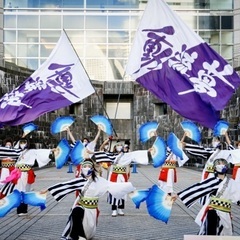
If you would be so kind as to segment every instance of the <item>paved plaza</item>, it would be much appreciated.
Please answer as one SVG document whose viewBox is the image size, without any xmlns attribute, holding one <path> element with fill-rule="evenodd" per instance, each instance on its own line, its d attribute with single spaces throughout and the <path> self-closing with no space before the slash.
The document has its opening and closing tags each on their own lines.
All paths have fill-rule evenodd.
<svg viewBox="0 0 240 240">
<path fill-rule="evenodd" d="M 107 195 L 104 195 L 99 202 L 100 215 L 96 234 L 93 240 L 111 240 L 115 239 L 130 240 L 183 240 L 184 236 L 195 235 L 199 228 L 193 220 L 201 207 L 197 204 L 189 210 L 178 200 L 173 205 L 171 216 L 167 224 L 150 217 L 147 212 L 145 203 L 141 204 L 140 209 L 137 209 L 129 197 L 126 203 L 125 216 L 118 216 L 114 218 L 111 215 L 111 207 L 106 201 Z M 41 240 L 45 239 L 50 240 L 56 240 L 60 239 L 62 231 L 68 218 L 69 212 L 75 197 L 75 193 L 68 195 L 62 202 L 57 203 L 49 193 L 47 197 L 47 208 L 41 212 L 38 207 L 29 207 L 29 215 L 22 217 L 18 217 L 14 208 L 8 215 L 1 219 L 0 226 L 0 240 Z M 59 170 L 54 167 L 45 168 L 36 171 L 37 178 L 33 188 L 37 192 L 55 183 L 65 181 L 74 178 L 74 174 L 68 166 L 65 166 Z M 132 169 L 130 180 L 137 189 L 143 189 L 148 188 L 157 182 L 159 170 L 150 165 L 146 166 L 142 166 Z M 177 168 L 178 182 L 175 186 L 175 192 L 183 189 L 191 184 L 199 181 L 202 172 L 191 169 L 183 168 Z M 232 208 L 234 228 L 234 235 L 236 239 L 240 239 L 240 207 L 234 204 Z"/>
</svg>

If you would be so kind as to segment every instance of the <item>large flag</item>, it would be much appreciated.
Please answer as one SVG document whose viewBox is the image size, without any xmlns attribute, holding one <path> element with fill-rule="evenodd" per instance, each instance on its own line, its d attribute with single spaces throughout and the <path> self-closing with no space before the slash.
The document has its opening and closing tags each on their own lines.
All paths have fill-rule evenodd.
<svg viewBox="0 0 240 240">
<path fill-rule="evenodd" d="M 13 126 L 23 124 L 34 120 L 41 115 L 48 112 L 70 105 L 79 101 L 94 93 L 94 89 L 84 68 L 81 63 L 66 34 L 63 30 L 58 42 L 47 60 L 27 79 L 19 86 L 9 93 L 6 93 L 0 100 L 0 124 Z"/>
<path fill-rule="evenodd" d="M 188 119 L 199 123 L 206 127 L 213 128 L 219 119 L 219 111 L 224 108 L 240 83 L 239 76 L 228 63 L 205 42 L 178 17 L 163 0 L 149 0 L 138 28 L 126 68 L 126 73 L 163 101 L 167 103 L 177 112 L 182 116 Z"/>
</svg>

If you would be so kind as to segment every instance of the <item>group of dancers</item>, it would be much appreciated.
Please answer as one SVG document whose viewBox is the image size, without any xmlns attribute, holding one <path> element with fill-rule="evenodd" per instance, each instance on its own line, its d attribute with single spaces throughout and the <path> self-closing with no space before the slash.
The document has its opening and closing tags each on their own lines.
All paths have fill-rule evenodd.
<svg viewBox="0 0 240 240">
<path fill-rule="evenodd" d="M 150 163 L 151 155 L 151 149 L 145 150 L 130 151 L 130 142 L 125 142 L 125 144 L 117 144 L 111 152 L 111 144 L 112 138 L 107 138 L 97 150 L 96 148 L 97 142 L 102 130 L 98 125 L 98 130 L 95 139 L 90 141 L 86 138 L 81 141 L 85 147 L 84 160 L 76 168 L 75 178 L 65 182 L 56 184 L 40 191 L 40 195 L 49 192 L 57 201 L 61 201 L 65 196 L 71 193 L 76 193 L 76 199 L 73 204 L 71 210 L 66 226 L 62 234 L 61 239 L 90 239 L 96 234 L 97 221 L 99 214 L 98 206 L 99 198 L 106 193 L 108 194 L 107 202 L 111 204 L 112 212 L 112 217 L 120 216 L 124 216 L 124 210 L 127 194 L 138 190 L 130 183 L 130 163 L 134 163 L 146 165 Z M 200 156 L 206 159 L 206 163 L 203 171 L 203 175 L 199 182 L 177 193 L 174 190 L 174 184 L 177 180 L 177 174 L 176 169 L 179 156 L 176 156 L 171 149 L 167 152 L 166 159 L 159 172 L 159 179 L 155 179 L 159 188 L 165 192 L 170 198 L 172 203 L 178 199 L 182 201 L 188 208 L 197 202 L 201 203 L 203 206 L 196 219 L 200 227 L 199 235 L 232 235 L 231 204 L 240 201 L 240 191 L 239 187 L 240 175 L 238 167 L 240 162 L 240 151 L 237 144 L 236 149 L 230 142 L 226 131 L 225 136 L 228 145 L 228 149 L 222 149 L 222 144 L 218 139 L 214 139 L 212 148 L 205 148 L 200 145 L 185 143 L 185 135 L 181 141 L 183 150 L 187 155 Z M 1 199 L 11 194 L 16 189 L 22 192 L 27 192 L 31 190 L 31 185 L 35 180 L 35 174 L 33 170 L 33 166 L 43 167 L 50 161 L 54 159 L 56 149 L 36 149 L 32 147 L 27 137 L 24 135 L 13 145 L 11 139 L 5 140 L 5 146 L 0 147 L 1 169 Z M 17 214 L 20 216 L 27 214 L 27 203 L 22 203 L 17 208 Z M 71 141 L 72 147 L 76 144 L 76 140 L 68 127 L 64 130 L 66 130 Z M 235 164 L 232 178 L 228 173 L 229 163 Z M 102 168 L 107 169 L 107 179 L 102 176 Z"/>
</svg>

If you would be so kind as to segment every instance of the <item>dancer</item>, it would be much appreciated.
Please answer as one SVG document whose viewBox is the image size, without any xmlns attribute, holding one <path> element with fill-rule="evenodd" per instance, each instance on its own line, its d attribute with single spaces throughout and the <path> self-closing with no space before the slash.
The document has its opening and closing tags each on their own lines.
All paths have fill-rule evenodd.
<svg viewBox="0 0 240 240">
<path fill-rule="evenodd" d="M 168 156 L 163 165 L 161 166 L 158 179 L 158 184 L 159 186 L 162 190 L 170 195 L 173 194 L 174 190 L 173 188 L 173 184 L 177 182 L 177 175 L 176 170 L 177 160 L 177 156 L 171 152 Z"/>
<path fill-rule="evenodd" d="M 177 181 L 177 170 L 176 172 L 177 163 L 180 163 L 177 165 L 181 166 L 184 164 L 180 162 L 182 161 L 180 160 L 184 160 L 185 163 L 188 159 L 188 158 L 184 153 L 183 158 L 184 159 L 181 159 L 175 155 L 169 147 L 167 147 L 166 155 L 166 159 L 163 165 L 161 166 L 158 179 L 158 184 L 159 186 L 162 190 L 170 195 L 173 194 L 174 191 L 173 186 Z M 186 133 L 185 132 L 181 140 L 181 143 L 183 143 L 183 141 L 186 135 Z M 157 138 L 157 134 L 155 131 L 155 135 Z"/>
<path fill-rule="evenodd" d="M 227 177 L 228 163 L 224 158 L 220 158 L 215 160 L 213 164 L 214 172 L 215 176 L 195 184 L 180 192 L 175 196 L 171 199 L 176 200 L 177 195 L 181 200 L 188 208 L 192 206 L 198 199 L 209 194 L 210 196 L 205 204 L 197 216 L 195 221 L 200 227 L 198 235 L 220 235 L 229 236 L 233 234 L 231 215 L 231 203 L 237 203 L 240 199 L 240 193 L 239 184 L 234 179 Z"/>
<path fill-rule="evenodd" d="M 213 162 L 215 158 L 220 158 L 222 153 L 225 153 L 220 151 L 226 149 L 226 147 L 224 143 L 220 141 L 220 138 L 218 137 L 213 137 L 212 142 L 212 147 L 205 148 L 205 147 L 198 145 L 186 143 L 183 143 L 183 150 L 187 153 L 196 157 L 200 157 L 206 160 L 207 160 L 204 167 L 201 180 L 203 180 L 214 176 Z M 232 149 L 231 146 L 227 146 L 228 150 Z"/>
<path fill-rule="evenodd" d="M 240 163 L 235 163 L 233 169 L 232 174 L 232 178 L 237 181 L 240 182 Z M 240 142 L 239 140 L 236 144 L 236 148 L 233 146 L 231 142 L 227 132 L 226 132 L 225 136 L 227 144 L 232 147 L 230 148 L 233 149 L 240 149 Z"/>
<path fill-rule="evenodd" d="M 1 168 L 0 183 L 0 187 L 4 186 L 3 185 L 3 182 L 6 178 L 15 168 L 16 158 L 17 160 L 18 155 L 14 156 L 16 157 L 8 156 L 4 158 L 1 158 Z M 13 140 L 10 138 L 5 138 L 3 142 L 4 147 L 8 149 L 12 149 L 13 147 Z M 3 151 L 3 148 L 2 149 Z"/>
<path fill-rule="evenodd" d="M 61 201 L 66 195 L 74 191 L 79 190 L 80 194 L 74 203 L 66 226 L 63 232 L 61 239 L 67 239 L 71 238 L 72 240 L 85 239 L 90 239 L 94 237 L 96 230 L 97 224 L 97 220 L 99 215 L 98 204 L 99 197 L 103 196 L 107 192 L 111 192 L 111 194 L 118 198 L 120 198 L 135 189 L 130 182 L 124 183 L 114 183 L 110 182 L 103 178 L 99 176 L 95 168 L 93 159 L 85 159 L 82 163 L 81 172 L 81 176 L 72 180 L 63 183 L 59 183 L 52 186 L 47 189 L 57 201 Z M 47 190 L 41 192 L 46 194 Z"/>
<path fill-rule="evenodd" d="M 88 138 L 86 138 L 86 137 L 82 139 L 82 143 L 83 143 L 86 149 L 85 154 L 84 152 L 85 158 L 87 158 L 91 157 L 92 154 L 89 153 L 95 151 L 96 144 L 100 136 L 101 132 L 101 128 L 99 127 L 98 126 L 98 131 L 93 141 L 90 142 Z M 76 140 L 71 131 L 69 127 L 68 127 L 64 130 L 66 130 L 69 136 L 72 143 L 71 145 L 73 148 L 76 143 Z M 75 173 L 75 177 L 79 177 L 81 172 L 81 164 L 80 164 L 76 166 Z"/>
<path fill-rule="evenodd" d="M 27 138 L 21 138 L 16 145 L 16 148 L 20 148 L 21 151 L 13 149 L 9 149 L 9 154 L 12 150 L 12 154 L 14 151 L 18 156 L 15 166 L 16 171 L 15 176 L 18 178 L 12 178 L 11 174 L 6 179 L 6 183 L 1 190 L 2 193 L 6 192 L 6 189 L 8 189 L 7 194 L 11 193 L 15 189 L 21 192 L 28 192 L 31 190 L 31 186 L 35 181 L 36 176 L 32 167 L 36 165 L 40 168 L 48 164 L 53 158 L 53 153 L 54 149 L 38 149 L 32 148 L 32 146 Z M 28 210 L 28 204 L 21 203 L 17 209 L 17 213 L 19 216 L 23 216 L 27 214 Z M 3 150 L 0 154 L 3 157 Z"/>
<path fill-rule="evenodd" d="M 100 152 L 95 152 L 94 155 L 96 162 L 111 162 L 111 171 L 110 169 L 108 180 L 112 182 L 126 182 L 129 180 L 128 176 L 127 167 L 132 163 L 144 164 L 148 164 L 149 160 L 149 150 L 141 150 L 124 153 L 122 150 L 122 145 L 120 144 L 116 144 L 117 155 L 112 154 L 114 153 Z M 124 216 L 124 212 L 123 211 L 125 207 L 126 196 L 119 198 L 112 196 L 110 192 L 108 195 L 107 202 L 112 205 L 112 217 L 116 217 L 117 215 Z"/>
</svg>

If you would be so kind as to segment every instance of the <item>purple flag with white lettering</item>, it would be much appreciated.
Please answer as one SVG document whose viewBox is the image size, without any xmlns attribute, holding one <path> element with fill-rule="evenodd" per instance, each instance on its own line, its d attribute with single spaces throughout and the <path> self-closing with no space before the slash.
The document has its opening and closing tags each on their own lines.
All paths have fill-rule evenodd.
<svg viewBox="0 0 240 240">
<path fill-rule="evenodd" d="M 178 17 L 163 0 L 149 0 L 138 29 L 135 38 L 126 68 L 126 72 L 147 89 L 163 101 L 167 103 L 177 112 L 182 116 L 186 118 L 199 123 L 206 127 L 213 128 L 219 119 L 219 111 L 224 108 L 240 83 L 239 76 L 228 63 L 205 42 Z"/>
<path fill-rule="evenodd" d="M 90 95 L 95 91 L 91 83 L 87 74 L 73 48 L 65 32 L 63 31 L 59 40 L 49 57 L 35 72 L 18 87 L 9 93 L 6 93 L 0 100 L 0 124 L 13 126 L 23 124 L 34 120 L 41 115 L 48 112 L 71 105 Z"/>
</svg>

